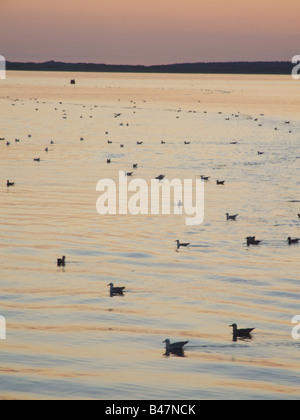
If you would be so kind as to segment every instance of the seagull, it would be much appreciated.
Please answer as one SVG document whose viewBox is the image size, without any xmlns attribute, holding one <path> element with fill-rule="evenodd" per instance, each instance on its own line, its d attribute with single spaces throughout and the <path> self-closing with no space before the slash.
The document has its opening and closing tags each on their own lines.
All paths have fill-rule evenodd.
<svg viewBox="0 0 300 420">
<path fill-rule="evenodd" d="M 110 296 L 117 295 L 123 295 L 123 290 L 124 292 L 125 287 L 114 287 L 114 284 L 112 283 L 110 283 L 106 286 L 110 286 Z"/>
<path fill-rule="evenodd" d="M 66 257 L 64 255 L 62 258 L 58 258 L 57 261 L 57 266 L 60 267 L 65 266 L 65 261 Z"/>
<path fill-rule="evenodd" d="M 292 244 L 297 244 L 300 240 L 300 239 L 296 238 L 293 239 L 290 237 L 289 236 L 287 240 L 290 246 Z"/>
<path fill-rule="evenodd" d="M 165 177 L 165 175 L 160 175 L 155 178 L 158 180 L 163 180 Z"/>
<path fill-rule="evenodd" d="M 225 183 L 225 181 L 221 181 L 217 180 L 216 183 L 218 185 L 224 185 Z"/>
<path fill-rule="evenodd" d="M 170 352 L 176 354 L 180 356 L 183 356 L 183 347 L 190 341 L 187 341 L 171 343 L 169 339 L 167 339 L 162 342 L 165 343 L 166 343 L 166 355 L 169 355 Z"/>
<path fill-rule="evenodd" d="M 189 243 L 180 243 L 180 241 L 178 240 L 174 241 L 177 242 L 177 249 L 179 249 L 181 247 L 187 247 L 191 244 Z"/>
<path fill-rule="evenodd" d="M 254 239 L 256 238 L 255 236 L 251 237 L 252 236 L 249 236 L 245 238 L 247 241 L 247 246 L 254 245 L 258 245 L 262 242 L 259 240 Z"/>
<path fill-rule="evenodd" d="M 233 215 L 229 215 L 229 213 L 226 213 L 227 220 L 234 220 L 235 221 L 238 215 L 238 214 Z"/>
<path fill-rule="evenodd" d="M 7 180 L 7 187 L 14 186 L 14 182 L 9 182 L 11 181 Z"/>
<path fill-rule="evenodd" d="M 237 338 L 247 339 L 252 339 L 251 332 L 256 328 L 238 329 L 236 324 L 231 324 L 233 325 L 228 326 L 233 328 L 233 341 L 237 341 Z"/>
</svg>

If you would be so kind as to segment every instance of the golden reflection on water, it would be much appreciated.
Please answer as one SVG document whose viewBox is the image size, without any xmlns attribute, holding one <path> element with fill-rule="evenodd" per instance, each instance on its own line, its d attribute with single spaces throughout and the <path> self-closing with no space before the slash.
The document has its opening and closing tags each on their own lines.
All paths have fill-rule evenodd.
<svg viewBox="0 0 300 420">
<path fill-rule="evenodd" d="M 0 247 L 1 287 L 0 312 L 7 320 L 7 340 L 0 342 L 1 399 L 36 398 L 196 399 L 201 398 L 293 398 L 299 396 L 298 342 L 291 339 L 291 319 L 298 311 L 299 246 L 287 246 L 286 237 L 299 235 L 298 171 L 300 155 L 298 151 L 299 109 L 298 85 L 292 78 L 275 76 L 76 74 L 77 86 L 69 86 L 69 80 L 75 76 L 67 73 L 27 73 L 9 72 L 6 81 L 1 81 L 0 109 L 2 117 L 0 151 L 1 240 Z M 120 171 L 130 171 L 134 163 L 139 164 L 132 177 L 148 181 L 163 173 L 169 179 L 197 179 L 202 173 L 211 177 L 205 185 L 205 220 L 201 226 L 185 226 L 185 216 L 126 215 L 100 216 L 96 211 L 98 179 L 107 178 L 118 181 Z M 189 340 L 184 358 L 162 356 L 165 350 L 162 340 Z M 232 343 L 232 330 L 227 326 L 235 322 L 242 327 L 255 327 L 253 341 Z M 109 282 L 127 287 L 124 297 L 109 297 Z M 244 237 L 254 235 L 263 240 L 260 247 L 247 247 Z M 191 242 L 191 248 L 176 250 L 175 239 Z M 236 222 L 226 222 L 225 212 L 240 214 Z M 57 267 L 55 261 L 63 255 L 67 257 L 66 267 Z M 15 181 L 15 187 L 6 188 L 6 179 Z M 216 186 L 216 179 L 226 179 L 225 186 Z M 258 149 L 266 153 L 257 156 Z"/>
</svg>

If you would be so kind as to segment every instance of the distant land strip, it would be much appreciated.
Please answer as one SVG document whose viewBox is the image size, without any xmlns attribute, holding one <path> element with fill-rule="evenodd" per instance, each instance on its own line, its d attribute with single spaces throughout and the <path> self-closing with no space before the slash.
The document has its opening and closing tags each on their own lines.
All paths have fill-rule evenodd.
<svg viewBox="0 0 300 420">
<path fill-rule="evenodd" d="M 51 61 L 41 63 L 29 62 L 8 62 L 6 64 L 6 69 L 14 71 L 37 71 L 76 72 L 109 72 L 132 73 L 174 73 L 213 74 L 250 74 L 273 75 L 284 75 L 291 74 L 294 64 L 285 61 L 271 62 L 220 62 L 169 64 L 165 65 L 152 65 L 148 66 L 140 65 L 113 65 L 89 63 L 70 63 Z"/>
</svg>

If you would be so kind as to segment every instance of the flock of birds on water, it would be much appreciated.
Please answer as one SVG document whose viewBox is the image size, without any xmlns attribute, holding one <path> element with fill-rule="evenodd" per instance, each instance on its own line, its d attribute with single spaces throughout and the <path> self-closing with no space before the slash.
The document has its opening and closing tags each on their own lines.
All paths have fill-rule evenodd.
<svg viewBox="0 0 300 420">
<path fill-rule="evenodd" d="M 184 341 L 171 343 L 170 338 L 163 341 L 166 347 L 165 355 L 168 356 L 171 354 L 182 357 L 184 356 L 184 348 L 190 341 Z M 232 328 L 233 343 L 239 339 L 242 340 L 252 340 L 252 333 L 256 328 L 249 328 L 239 329 L 235 323 L 228 326 Z M 124 296 L 125 288 L 124 286 L 116 286 L 112 283 L 108 283 L 110 297 L 119 296 Z M 255 236 L 248 236 L 245 238 L 247 246 L 257 246 L 261 244 L 262 240 L 257 240 Z M 185 242 L 181 242 L 177 238 L 176 243 L 176 251 L 178 252 L 181 247 L 185 248 L 189 247 L 192 243 Z M 66 267 L 66 256 L 57 259 L 57 267 Z M 226 213 L 225 215 L 227 221 L 235 221 L 240 214 L 232 214 Z M 297 244 L 300 242 L 300 238 L 287 237 L 287 241 L 289 245 Z M 7 180 L 6 184 L 7 188 L 15 186 L 15 182 Z M 200 175 L 201 179 L 206 182 L 210 180 L 210 176 Z M 216 180 L 216 185 L 225 185 L 225 180 Z M 162 181 L 166 176 L 161 174 L 156 177 L 157 180 Z M 125 176 L 133 176 L 133 171 L 129 172 L 125 171 Z M 113 117 L 117 118 L 121 116 L 121 113 L 115 113 Z M 134 170 L 138 168 L 138 164 L 134 163 L 132 166 Z M 33 162 L 40 162 L 41 158 L 34 158 Z M 144 141 L 137 141 L 136 145 L 142 145 Z M 191 141 L 184 141 L 184 145 L 189 145 Z M 257 155 L 262 155 L 265 153 L 258 150 Z M 109 157 L 106 161 L 109 165 L 112 161 Z M 232 114 L 235 118 L 239 117 L 239 114 Z M 5 137 L 1 137 L 0 141 L 5 141 Z M 10 142 L 6 141 L 6 146 L 10 146 Z M 229 144 L 237 144 L 237 141 L 233 141 Z M 80 141 L 84 141 L 84 137 L 80 137 Z M 112 140 L 108 140 L 107 143 L 112 144 Z M 124 144 L 120 144 L 120 148 L 124 148 Z M 17 143 L 21 140 L 16 138 L 15 141 Z M 50 144 L 53 145 L 55 141 L 51 140 Z M 62 118 L 66 119 L 66 112 Z M 165 144 L 165 141 L 161 140 L 161 144 Z M 46 147 L 45 152 L 49 151 L 48 147 Z M 289 121 L 285 121 L 285 124 L 289 124 Z M 109 135 L 108 130 L 104 134 Z M 31 138 L 30 133 L 27 138 Z M 228 120 L 231 118 L 226 118 L 224 119 Z M 258 119 L 254 119 L 254 121 L 258 121 Z M 275 127 L 276 131 L 279 128 Z M 300 212 L 298 216 L 300 219 Z M 265 114 L 261 114 L 262 117 Z M 263 124 L 259 124 L 260 127 Z"/>
</svg>

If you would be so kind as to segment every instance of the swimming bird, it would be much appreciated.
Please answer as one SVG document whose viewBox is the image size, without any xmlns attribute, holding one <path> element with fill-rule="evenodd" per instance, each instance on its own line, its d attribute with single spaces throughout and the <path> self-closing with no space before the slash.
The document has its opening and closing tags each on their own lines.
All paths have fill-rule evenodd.
<svg viewBox="0 0 300 420">
<path fill-rule="evenodd" d="M 169 339 L 167 339 L 162 342 L 166 344 L 166 351 L 168 351 L 170 352 L 174 350 L 183 350 L 183 347 L 190 341 L 186 341 L 171 343 Z"/>
<path fill-rule="evenodd" d="M 254 235 L 253 237 L 249 236 L 245 238 L 247 241 L 247 246 L 254 245 L 259 245 L 261 242 L 261 240 L 256 240 L 256 238 Z"/>
<path fill-rule="evenodd" d="M 160 175 L 155 178 L 158 180 L 163 180 L 165 177 L 165 175 Z"/>
<path fill-rule="evenodd" d="M 218 185 L 224 185 L 225 183 L 225 181 L 223 181 L 217 180 L 216 183 Z"/>
<path fill-rule="evenodd" d="M 137 145 L 142 145 L 144 143 L 142 142 L 137 141 Z"/>
<path fill-rule="evenodd" d="M 201 179 L 205 181 L 208 181 L 210 177 L 211 176 L 208 176 L 200 175 Z"/>
<path fill-rule="evenodd" d="M 255 328 L 238 329 L 236 324 L 231 324 L 233 325 L 228 326 L 233 328 L 233 341 L 237 341 L 237 338 L 248 339 L 252 339 L 251 333 Z"/>
<path fill-rule="evenodd" d="M 263 152 L 258 151 L 258 153 L 257 151 L 258 155 L 263 155 L 265 153 Z"/>
<path fill-rule="evenodd" d="M 111 163 L 111 159 L 107 159 L 107 163 Z"/>
<path fill-rule="evenodd" d="M 133 174 L 133 172 L 126 172 L 126 176 L 132 176 Z"/>
<path fill-rule="evenodd" d="M 38 162 L 40 162 L 40 158 L 34 158 L 33 161 Z"/>
<path fill-rule="evenodd" d="M 298 214 L 299 219 L 300 218 L 300 214 Z"/>
<path fill-rule="evenodd" d="M 106 286 L 110 286 L 110 296 L 117 295 L 123 295 L 123 290 L 124 292 L 125 287 L 114 287 L 114 284 L 112 283 L 110 283 Z"/>
<path fill-rule="evenodd" d="M 133 164 L 133 168 L 136 169 L 138 166 L 138 164 Z"/>
<path fill-rule="evenodd" d="M 161 140 L 161 144 L 165 144 L 165 141 Z"/>
<path fill-rule="evenodd" d="M 180 243 L 180 241 L 178 240 L 174 241 L 177 242 L 177 249 L 179 249 L 181 247 L 187 247 L 191 244 L 189 243 Z"/>
<path fill-rule="evenodd" d="M 14 182 L 9 182 L 11 181 L 7 180 L 7 187 L 14 186 Z"/>
<path fill-rule="evenodd" d="M 62 258 L 58 258 L 57 261 L 57 266 L 60 267 L 65 266 L 65 262 L 66 258 L 64 255 Z"/>
<path fill-rule="evenodd" d="M 45 150 L 45 152 L 48 152 L 48 147 L 46 147 Z"/>
<path fill-rule="evenodd" d="M 238 214 L 233 215 L 229 215 L 229 213 L 226 213 L 226 216 L 227 220 L 234 220 L 235 221 L 238 215 Z"/>
<path fill-rule="evenodd" d="M 290 246 L 292 244 L 297 244 L 300 240 L 300 239 L 296 238 L 293 239 L 290 237 L 289 236 L 287 240 Z"/>
<path fill-rule="evenodd" d="M 108 140 L 107 142 L 108 144 L 112 144 L 112 141 Z"/>
<path fill-rule="evenodd" d="M 184 141 L 185 146 L 186 145 L 189 145 L 191 143 L 188 141 Z"/>
</svg>

